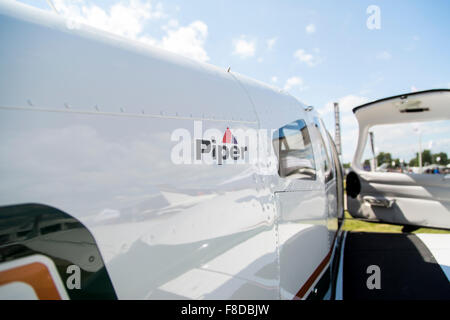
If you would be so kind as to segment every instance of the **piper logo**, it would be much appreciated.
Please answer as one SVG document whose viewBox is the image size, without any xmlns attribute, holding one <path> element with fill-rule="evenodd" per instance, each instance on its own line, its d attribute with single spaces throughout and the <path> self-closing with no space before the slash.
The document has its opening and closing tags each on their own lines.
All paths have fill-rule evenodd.
<svg viewBox="0 0 450 320">
<path fill-rule="evenodd" d="M 202 121 L 193 121 L 193 128 L 178 128 L 172 131 L 170 140 L 177 143 L 171 149 L 170 155 L 172 163 L 178 165 L 249 165 L 253 166 L 254 170 L 260 174 L 268 175 L 277 174 L 278 168 L 276 155 L 272 146 L 272 136 L 275 129 L 265 129 L 261 128 L 257 129 L 242 125 L 231 128 L 219 128 L 209 127 L 204 129 Z"/>
<path fill-rule="evenodd" d="M 237 140 L 232 134 L 228 126 L 222 140 L 222 144 L 217 144 L 215 139 L 208 140 L 200 139 L 196 139 L 196 160 L 202 160 L 202 156 L 205 154 L 211 154 L 212 159 L 217 162 L 218 165 L 222 165 L 225 161 L 231 158 L 235 161 L 245 158 L 245 154 L 249 149 L 245 146 L 238 146 Z"/>
</svg>

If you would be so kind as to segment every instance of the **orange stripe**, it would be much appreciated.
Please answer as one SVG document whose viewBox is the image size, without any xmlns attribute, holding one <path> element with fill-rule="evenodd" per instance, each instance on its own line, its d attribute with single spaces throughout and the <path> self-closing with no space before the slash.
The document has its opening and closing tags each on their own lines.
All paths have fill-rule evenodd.
<svg viewBox="0 0 450 320">
<path fill-rule="evenodd" d="M 55 284 L 47 267 L 47 266 L 39 262 L 35 262 L 29 264 L 0 272 L 0 285 L 1 285 L 17 281 L 29 284 L 35 291 L 39 299 L 44 300 L 60 300 L 61 298 Z"/>
<path fill-rule="evenodd" d="M 302 299 L 304 295 L 308 292 L 309 288 L 313 285 L 317 278 L 321 273 L 329 261 L 334 247 L 334 243 L 336 239 L 338 232 L 339 231 L 337 231 L 333 241 L 333 244 L 330 249 L 328 253 L 319 265 L 304 284 L 294 297 L 293 300 L 298 300 Z"/>
<path fill-rule="evenodd" d="M 332 251 L 331 249 L 330 251 L 327 255 L 315 270 L 302 287 L 294 297 L 293 300 L 298 300 L 302 299 L 312 285 L 328 263 L 330 259 Z"/>
</svg>

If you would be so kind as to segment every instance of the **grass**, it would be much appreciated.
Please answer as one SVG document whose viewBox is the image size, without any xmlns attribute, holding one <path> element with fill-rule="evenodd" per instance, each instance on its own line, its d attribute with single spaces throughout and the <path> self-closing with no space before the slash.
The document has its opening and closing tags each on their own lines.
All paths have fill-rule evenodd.
<svg viewBox="0 0 450 320">
<path fill-rule="evenodd" d="M 365 232 L 372 232 L 395 233 L 402 233 L 402 226 L 381 223 L 369 222 L 353 219 L 347 211 L 345 211 L 345 217 L 343 229 L 348 231 Z M 450 233 L 450 231 L 426 228 L 420 228 L 412 233 Z"/>
</svg>

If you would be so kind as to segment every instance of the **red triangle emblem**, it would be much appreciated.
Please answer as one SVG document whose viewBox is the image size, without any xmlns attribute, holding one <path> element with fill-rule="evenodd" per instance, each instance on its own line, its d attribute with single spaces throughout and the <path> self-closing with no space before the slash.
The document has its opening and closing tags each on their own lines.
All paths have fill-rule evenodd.
<svg viewBox="0 0 450 320">
<path fill-rule="evenodd" d="M 229 128 L 227 127 L 226 131 L 223 137 L 222 143 L 227 143 L 232 144 L 230 143 L 237 144 L 237 141 L 233 136 Z"/>
</svg>

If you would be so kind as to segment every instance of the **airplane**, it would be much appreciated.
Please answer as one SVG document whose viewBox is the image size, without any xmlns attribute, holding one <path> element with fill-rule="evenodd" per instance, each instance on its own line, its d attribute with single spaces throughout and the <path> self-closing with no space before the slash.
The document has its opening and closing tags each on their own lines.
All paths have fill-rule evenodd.
<svg viewBox="0 0 450 320">
<path fill-rule="evenodd" d="M 60 16 L 11 1 L 2 1 L 0 5 L 0 68 L 1 178 L 0 205 L 0 298 L 85 299 L 301 299 L 331 298 L 333 269 L 340 236 L 339 226 L 343 215 L 343 174 L 334 143 L 315 109 L 300 102 L 288 93 L 228 70 L 195 61 L 85 26 L 70 23 Z"/>
<path fill-rule="evenodd" d="M 11 1 L 1 1 L 0 6 L 0 157 L 0 299 L 274 299 L 293 300 L 338 298 L 345 241 L 343 168 L 334 142 L 315 108 L 304 104 L 286 92 L 234 72 L 196 61 L 104 32 L 82 24 L 74 24 L 60 16 Z M 356 201 L 383 202 L 385 198 L 371 201 L 365 184 L 366 173 L 359 171 L 356 161 L 347 180 L 349 210 L 352 215 L 367 218 L 365 211 L 361 215 Z M 363 107 L 355 114 L 361 122 L 370 108 Z M 361 145 L 371 123 L 359 122 L 366 125 L 360 136 Z M 410 219 L 400 223 L 416 223 Z"/>
</svg>

